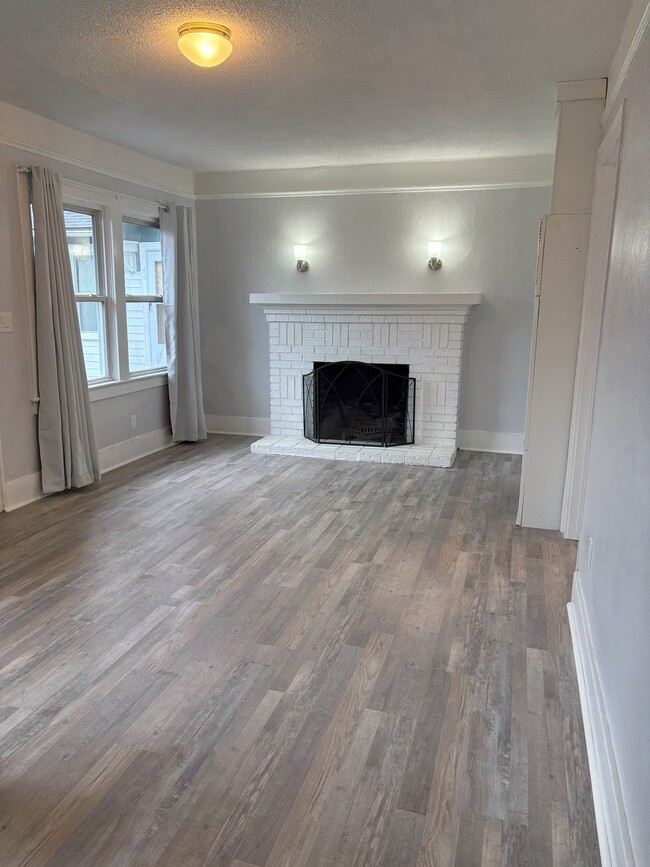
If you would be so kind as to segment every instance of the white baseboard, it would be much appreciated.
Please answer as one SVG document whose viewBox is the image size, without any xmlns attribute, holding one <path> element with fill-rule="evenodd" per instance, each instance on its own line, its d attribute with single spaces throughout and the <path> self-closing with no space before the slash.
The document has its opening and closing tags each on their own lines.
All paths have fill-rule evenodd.
<svg viewBox="0 0 650 867">
<path fill-rule="evenodd" d="M 99 450 L 100 469 L 103 473 L 117 468 L 133 461 L 174 445 L 170 428 L 162 428 L 122 441 L 103 448 Z"/>
<path fill-rule="evenodd" d="M 40 471 L 20 477 L 17 479 L 7 481 L 5 486 L 6 492 L 5 510 L 9 512 L 42 498 Z"/>
<path fill-rule="evenodd" d="M 271 433 L 270 418 L 238 417 L 207 415 L 205 419 L 208 433 L 235 434 L 254 436 L 265 436 Z"/>
<path fill-rule="evenodd" d="M 99 450 L 100 469 L 103 473 L 168 447 L 173 444 L 170 428 L 156 430 L 103 448 Z M 42 498 L 40 471 L 6 482 L 6 497 L 5 510 L 9 512 Z"/>
<path fill-rule="evenodd" d="M 572 601 L 567 605 L 575 659 L 585 733 L 601 857 L 603 867 L 636 867 L 616 761 L 593 645 L 591 632 L 579 573 L 575 572 L 573 584 Z"/>
<path fill-rule="evenodd" d="M 514 454 L 523 454 L 523 433 L 458 430 L 458 447 L 467 450 Z"/>
</svg>

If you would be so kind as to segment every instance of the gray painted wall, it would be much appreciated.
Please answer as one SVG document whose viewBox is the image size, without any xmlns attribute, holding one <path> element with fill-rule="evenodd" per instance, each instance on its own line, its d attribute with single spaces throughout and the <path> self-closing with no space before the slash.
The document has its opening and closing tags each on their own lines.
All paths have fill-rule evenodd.
<svg viewBox="0 0 650 867">
<path fill-rule="evenodd" d="M 368 194 L 282 198 L 217 199 L 197 201 L 198 250 L 205 406 L 209 415 L 265 418 L 269 416 L 267 327 L 262 310 L 248 303 L 249 292 L 431 292 L 482 291 L 482 306 L 472 309 L 468 325 L 461 394 L 460 429 L 508 433 L 523 433 L 531 332 L 538 224 L 549 203 L 549 187 L 493 190 Z M 435 274 L 427 269 L 427 240 L 443 239 L 443 269 Z M 311 269 L 306 275 L 296 272 L 292 244 L 308 243 Z"/>
<path fill-rule="evenodd" d="M 601 337 L 585 506 L 578 562 L 594 649 L 637 865 L 650 865 L 649 789 L 650 769 L 650 696 L 648 666 L 650 658 L 650 570 L 648 552 L 650 536 L 650 230 L 650 35 L 647 31 L 620 93 L 625 100 L 614 227 Z M 592 566 L 588 567 L 588 539 L 593 539 Z"/>
<path fill-rule="evenodd" d="M 49 166 L 59 172 L 65 179 L 152 201 L 171 201 L 173 196 L 98 173 L 33 154 L 26 150 L 0 145 L 0 261 L 3 265 L 0 280 L 0 310 L 13 312 L 13 332 L 0 335 L 0 393 L 2 400 L 0 411 L 0 433 L 2 440 L 5 480 L 10 482 L 39 471 L 36 432 L 36 420 L 31 407 L 31 364 L 29 351 L 25 277 L 17 191 L 16 165 L 36 163 Z M 129 415 L 137 414 L 137 436 L 169 426 L 167 387 L 157 387 L 122 396 L 96 402 L 92 405 L 100 448 L 132 438 L 134 434 L 129 427 Z"/>
</svg>

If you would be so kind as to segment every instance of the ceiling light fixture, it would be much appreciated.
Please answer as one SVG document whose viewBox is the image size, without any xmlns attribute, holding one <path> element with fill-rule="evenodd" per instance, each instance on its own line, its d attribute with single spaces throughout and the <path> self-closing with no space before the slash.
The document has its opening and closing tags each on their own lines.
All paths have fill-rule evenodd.
<svg viewBox="0 0 650 867">
<path fill-rule="evenodd" d="M 178 31 L 179 35 L 178 46 L 183 55 L 194 64 L 204 67 L 212 67 L 218 65 L 226 60 L 232 52 L 231 33 L 230 29 L 224 26 L 205 22 L 190 22 L 179 26 Z"/>
</svg>

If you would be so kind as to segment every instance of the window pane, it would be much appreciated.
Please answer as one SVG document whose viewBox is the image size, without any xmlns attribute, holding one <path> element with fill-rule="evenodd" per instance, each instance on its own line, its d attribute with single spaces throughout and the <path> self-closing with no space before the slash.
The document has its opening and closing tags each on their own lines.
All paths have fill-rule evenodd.
<svg viewBox="0 0 650 867">
<path fill-rule="evenodd" d="M 127 221 L 123 221 L 123 249 L 124 255 L 125 289 L 127 295 L 162 295 L 162 262 L 160 232 L 159 227 L 146 225 Z"/>
<path fill-rule="evenodd" d="M 97 274 L 96 249 L 94 233 L 94 219 L 91 214 L 65 209 L 64 216 L 74 289 L 75 293 L 86 294 L 99 294 Z"/>
<path fill-rule="evenodd" d="M 104 304 L 100 302 L 88 301 L 78 301 L 76 305 L 79 319 L 83 351 L 87 377 L 89 381 L 106 378 L 107 374 L 106 331 L 104 320 Z"/>
<path fill-rule="evenodd" d="M 127 302 L 127 323 L 129 368 L 130 372 L 136 372 L 154 368 L 161 368 L 166 366 L 166 355 L 164 335 L 164 308 L 161 302 L 134 302 Z"/>
</svg>

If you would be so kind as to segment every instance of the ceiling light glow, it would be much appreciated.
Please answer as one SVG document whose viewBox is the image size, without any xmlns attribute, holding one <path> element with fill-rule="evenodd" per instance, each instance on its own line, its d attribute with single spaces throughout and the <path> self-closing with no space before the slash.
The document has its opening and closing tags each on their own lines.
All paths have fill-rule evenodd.
<svg viewBox="0 0 650 867">
<path fill-rule="evenodd" d="M 179 26 L 178 31 L 179 35 L 178 46 L 183 55 L 194 64 L 204 67 L 212 67 L 218 65 L 226 60 L 232 52 L 231 33 L 230 29 L 224 26 L 205 22 L 190 22 Z"/>
</svg>

